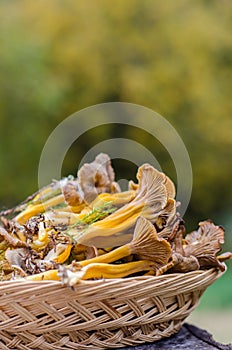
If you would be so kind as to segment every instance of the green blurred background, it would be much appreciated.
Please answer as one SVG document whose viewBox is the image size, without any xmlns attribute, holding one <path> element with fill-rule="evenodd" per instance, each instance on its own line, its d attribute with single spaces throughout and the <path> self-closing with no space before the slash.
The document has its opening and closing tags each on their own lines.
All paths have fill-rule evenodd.
<svg viewBox="0 0 232 350">
<path fill-rule="evenodd" d="M 232 250 L 232 188 L 231 184 L 232 156 L 232 4 L 230 0 L 165 1 L 149 0 L 119 0 L 113 4 L 106 0 L 58 1 L 0 0 L 0 7 L 0 146 L 0 184 L 0 208 L 13 206 L 38 189 L 37 173 L 40 154 L 49 135 L 58 124 L 69 115 L 83 108 L 99 103 L 117 101 L 136 103 L 151 108 L 165 117 L 176 129 L 187 147 L 193 167 L 193 193 L 185 219 L 188 230 L 195 228 L 200 220 L 209 218 L 226 228 L 226 244 L 224 250 Z M 63 175 L 75 174 L 80 160 L 91 147 L 101 141 L 117 136 L 137 140 L 152 151 L 166 173 L 175 180 L 175 171 L 169 156 L 163 147 L 146 133 L 132 128 L 120 128 L 109 125 L 105 127 L 99 127 L 83 135 L 71 148 L 64 162 Z M 232 263 L 227 263 L 231 270 L 207 290 L 201 304 L 203 308 L 232 308 Z M 120 178 L 134 178 L 135 168 L 124 161 L 117 160 L 113 163 Z"/>
</svg>

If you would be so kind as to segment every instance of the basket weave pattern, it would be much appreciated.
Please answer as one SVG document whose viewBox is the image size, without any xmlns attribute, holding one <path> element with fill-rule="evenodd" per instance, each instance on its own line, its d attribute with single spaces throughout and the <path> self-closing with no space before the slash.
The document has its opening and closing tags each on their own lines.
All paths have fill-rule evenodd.
<svg viewBox="0 0 232 350">
<path fill-rule="evenodd" d="M 147 276 L 121 279 L 88 281 L 83 281 L 73 289 L 62 286 L 60 282 L 52 281 L 33 282 L 27 281 L 12 281 L 0 283 L 0 349 L 6 350 L 10 349 L 29 350 L 39 349 L 43 350 L 72 349 L 93 349 L 116 348 L 135 345 L 146 342 L 152 342 L 171 335 L 179 331 L 184 320 L 197 305 L 200 298 L 205 289 L 223 274 L 215 268 L 204 271 L 195 271 L 184 274 L 170 274 L 157 277 Z"/>
</svg>

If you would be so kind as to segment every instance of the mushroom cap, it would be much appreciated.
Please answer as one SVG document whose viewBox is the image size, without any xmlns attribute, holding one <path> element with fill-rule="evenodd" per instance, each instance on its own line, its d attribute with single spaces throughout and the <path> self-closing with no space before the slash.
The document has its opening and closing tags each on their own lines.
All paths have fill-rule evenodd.
<svg viewBox="0 0 232 350">
<path fill-rule="evenodd" d="M 149 260 L 155 262 L 157 268 L 166 264 L 167 264 L 172 252 L 171 245 L 164 239 L 159 237 L 156 230 L 154 226 L 150 221 L 143 217 L 139 217 L 136 222 L 132 244 L 133 248 L 133 253 L 139 256 L 140 259 Z"/>
<path fill-rule="evenodd" d="M 78 181 L 69 181 L 68 183 L 63 186 L 62 190 L 63 196 L 64 194 L 65 202 L 70 206 L 77 206 L 83 203 L 84 201 L 84 194 L 80 187 L 78 183 Z"/>
<path fill-rule="evenodd" d="M 224 230 L 221 226 L 217 226 L 213 224 L 210 220 L 199 222 L 199 229 L 190 233 L 186 235 L 185 240 L 184 250 L 186 257 L 191 255 L 196 256 L 202 268 L 208 268 L 213 266 L 217 266 L 222 267 L 222 264 L 218 261 L 216 257 L 217 253 L 221 251 L 221 246 L 224 242 Z"/>
<path fill-rule="evenodd" d="M 95 159 L 92 163 L 85 163 L 79 170 L 77 175 L 79 183 L 84 194 L 84 198 L 87 203 L 91 203 L 95 199 L 99 193 L 110 192 L 120 191 L 119 185 L 115 183 L 115 174 L 113 169 L 111 163 L 110 157 L 106 154 L 100 153 Z"/>
</svg>

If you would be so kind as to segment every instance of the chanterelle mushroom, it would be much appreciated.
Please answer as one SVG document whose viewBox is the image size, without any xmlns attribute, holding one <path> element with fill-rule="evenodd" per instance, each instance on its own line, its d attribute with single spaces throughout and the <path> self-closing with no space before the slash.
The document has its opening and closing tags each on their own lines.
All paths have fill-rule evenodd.
<svg viewBox="0 0 232 350">
<path fill-rule="evenodd" d="M 103 255 L 92 258 L 92 259 L 81 261 L 79 263 L 82 267 L 87 265 L 91 263 L 109 263 L 123 258 L 129 255 L 134 254 L 141 259 L 153 261 L 157 268 L 163 265 L 167 264 L 172 252 L 170 244 L 164 239 L 159 237 L 157 233 L 155 228 L 151 222 L 143 217 L 139 217 L 136 222 L 134 231 L 133 238 L 131 242 L 119 247 L 112 251 Z"/>
<path fill-rule="evenodd" d="M 65 201 L 68 205 L 73 207 L 78 206 L 79 206 L 84 203 L 84 194 L 77 180 L 75 181 L 70 181 L 65 184 L 62 189 L 62 192 L 64 196 L 65 200 Z"/>
<path fill-rule="evenodd" d="M 96 222 L 83 231 L 74 230 L 70 230 L 69 234 L 81 244 L 92 245 L 99 247 L 111 247 L 121 245 L 129 242 L 132 236 L 134 227 L 136 220 L 139 216 L 143 216 L 147 219 L 154 223 L 168 203 L 168 193 L 165 185 L 166 181 L 166 176 L 148 164 L 143 164 L 138 170 L 137 176 L 139 183 L 135 198 L 131 201 L 104 219 Z M 173 202 L 171 206 L 175 205 Z"/>
<path fill-rule="evenodd" d="M 110 192 L 108 193 L 115 192 L 120 192 L 120 188 L 118 184 L 114 181 L 115 177 L 114 171 L 111 165 L 110 157 L 106 154 L 100 153 L 95 159 L 92 163 L 87 163 L 82 166 L 77 175 L 79 183 L 84 193 L 84 198 L 87 203 L 91 203 L 95 199 L 99 193 Z"/>
<path fill-rule="evenodd" d="M 160 172 L 148 164 L 143 164 L 138 170 L 137 175 L 138 183 L 130 181 L 128 190 L 121 193 L 118 184 L 114 180 L 114 172 L 108 155 L 100 153 L 92 163 L 86 164 L 78 171 L 77 178 L 69 176 L 59 181 L 54 182 L 40 190 L 18 206 L 9 211 L 1 212 L 0 222 L 4 227 L 0 227 L 0 280 L 9 279 L 12 272 L 15 277 L 21 276 L 29 280 L 46 280 L 70 277 L 73 285 L 81 279 L 124 277 L 136 273 L 143 273 L 147 271 L 149 275 L 157 275 L 176 272 L 183 273 L 190 271 L 215 267 L 224 270 L 224 261 L 232 258 L 232 253 L 227 252 L 217 256 L 224 241 L 224 231 L 221 226 L 216 226 L 210 221 L 201 222 L 199 229 L 185 236 L 185 230 L 184 223 L 177 210 L 179 204 L 175 200 L 175 187 L 173 183 L 164 173 Z M 66 267 L 61 265 L 68 262 Z"/>
<path fill-rule="evenodd" d="M 224 265 L 217 259 L 216 254 L 221 251 L 221 246 L 224 242 L 224 229 L 220 226 L 216 226 L 210 221 L 204 221 L 199 223 L 199 227 L 198 231 L 194 231 L 186 235 L 185 239 L 185 243 L 183 247 L 184 249 L 185 256 L 189 256 L 191 255 L 195 256 L 198 260 L 201 268 L 209 268 L 215 266 L 219 267 L 224 271 Z"/>
</svg>

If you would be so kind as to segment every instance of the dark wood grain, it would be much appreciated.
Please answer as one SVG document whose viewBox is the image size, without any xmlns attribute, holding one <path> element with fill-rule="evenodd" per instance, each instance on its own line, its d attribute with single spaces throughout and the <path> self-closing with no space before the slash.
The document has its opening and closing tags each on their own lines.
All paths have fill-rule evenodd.
<svg viewBox="0 0 232 350">
<path fill-rule="evenodd" d="M 202 350 L 232 350 L 232 344 L 225 345 L 217 342 L 213 339 L 213 336 L 206 331 L 189 324 L 185 323 L 180 331 L 172 337 L 155 342 L 134 347 L 129 347 L 125 349 L 130 350 L 176 350 L 180 349 L 187 350 L 195 350 L 193 349 Z"/>
</svg>

